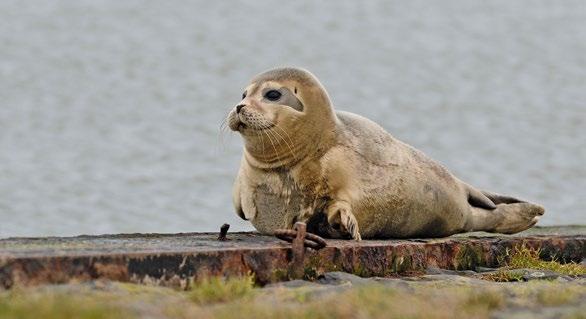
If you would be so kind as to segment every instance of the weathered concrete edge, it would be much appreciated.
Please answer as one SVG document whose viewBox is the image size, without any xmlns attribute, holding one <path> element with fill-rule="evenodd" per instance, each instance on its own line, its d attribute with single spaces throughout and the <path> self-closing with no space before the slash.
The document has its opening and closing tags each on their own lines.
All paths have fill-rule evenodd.
<svg viewBox="0 0 586 319">
<path fill-rule="evenodd" d="M 103 254 L 83 256 L 60 256 L 3 258 L 0 262 L 0 287 L 7 289 L 17 286 L 63 283 L 99 279 L 106 279 L 130 282 L 186 287 L 194 280 L 209 276 L 239 276 L 252 273 L 260 284 L 289 279 L 289 268 L 292 257 L 290 247 L 273 247 L 261 249 L 236 249 L 212 251 L 182 252 L 149 252 L 121 254 Z M 571 236 L 539 237 L 475 238 L 420 242 L 398 242 L 389 241 L 389 245 L 341 245 L 327 247 L 319 251 L 307 251 L 304 263 L 304 274 L 306 278 L 313 278 L 326 271 L 343 271 L 363 276 L 387 276 L 401 273 L 421 271 L 429 267 L 448 269 L 473 270 L 478 266 L 489 267 L 498 267 L 498 259 L 508 249 L 524 243 L 528 246 L 541 249 L 542 258 L 556 258 L 562 261 L 580 261 L 586 257 L 586 236 Z"/>
</svg>

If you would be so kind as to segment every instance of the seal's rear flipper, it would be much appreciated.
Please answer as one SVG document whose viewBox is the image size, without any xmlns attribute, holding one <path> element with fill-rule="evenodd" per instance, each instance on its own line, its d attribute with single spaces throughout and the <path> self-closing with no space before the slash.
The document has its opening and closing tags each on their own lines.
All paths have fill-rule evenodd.
<svg viewBox="0 0 586 319">
<path fill-rule="evenodd" d="M 468 203 L 473 206 L 475 207 L 493 210 L 496 208 L 495 202 L 488 197 L 482 192 L 468 185 L 466 185 L 466 186 L 468 193 Z"/>
<path fill-rule="evenodd" d="M 482 192 L 485 196 L 489 198 L 496 204 L 502 204 L 525 203 L 525 201 L 509 196 L 503 195 L 502 195 L 486 191 L 482 191 Z"/>
<path fill-rule="evenodd" d="M 466 227 L 468 231 L 483 231 L 508 234 L 511 234 L 523 231 L 535 225 L 539 219 L 544 213 L 544 209 L 542 206 L 525 202 L 517 202 L 519 203 L 506 204 L 504 203 L 498 204 L 496 209 L 492 211 L 488 211 L 484 209 L 473 207 Z"/>
<path fill-rule="evenodd" d="M 539 219 L 544 213 L 544 209 L 542 206 L 525 202 L 519 202 L 521 203 L 503 204 L 499 204 L 495 213 L 502 215 L 502 220 L 495 226 L 494 232 L 509 234 L 516 233 L 527 229 L 535 225 Z"/>
</svg>

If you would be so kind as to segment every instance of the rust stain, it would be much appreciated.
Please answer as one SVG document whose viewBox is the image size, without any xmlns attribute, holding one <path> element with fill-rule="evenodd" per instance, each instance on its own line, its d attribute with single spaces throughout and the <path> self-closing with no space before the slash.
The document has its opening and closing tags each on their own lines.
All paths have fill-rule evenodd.
<svg viewBox="0 0 586 319">
<path fill-rule="evenodd" d="M 521 237 L 504 236 L 482 237 L 455 237 L 440 239 L 410 240 L 366 240 L 359 242 L 348 240 L 327 240 L 327 246 L 319 250 L 297 247 L 304 250 L 303 254 L 294 254 L 291 245 L 273 237 L 249 233 L 230 233 L 230 241 L 218 241 L 217 233 L 194 233 L 169 235 L 141 234 L 58 238 L 21 238 L 0 240 L 0 288 L 9 289 L 13 287 L 90 280 L 101 278 L 105 279 L 172 286 L 187 287 L 191 281 L 210 276 L 239 276 L 252 273 L 260 284 L 302 277 L 313 279 L 328 271 L 344 271 L 363 276 L 388 276 L 421 272 L 429 267 L 448 269 L 474 269 L 479 266 L 488 267 L 498 266 L 498 257 L 503 255 L 506 250 L 521 244 L 541 249 L 542 258 L 556 258 L 564 262 L 574 261 L 581 262 L 586 256 L 586 234 L 577 234 L 569 236 L 551 235 L 540 235 Z"/>
</svg>

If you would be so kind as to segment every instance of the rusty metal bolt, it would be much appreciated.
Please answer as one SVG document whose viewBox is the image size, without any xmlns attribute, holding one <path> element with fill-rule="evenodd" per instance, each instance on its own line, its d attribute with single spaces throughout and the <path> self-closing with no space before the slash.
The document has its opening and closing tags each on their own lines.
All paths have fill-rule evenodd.
<svg viewBox="0 0 586 319">
<path fill-rule="evenodd" d="M 220 233 L 218 237 L 218 241 L 227 241 L 228 239 L 226 236 L 230 225 L 226 223 L 225 223 L 221 226 L 220 231 Z"/>
<path fill-rule="evenodd" d="M 303 241 L 305 247 L 308 247 L 317 250 L 324 248 L 326 245 L 326 241 L 319 236 L 311 233 L 305 232 L 305 237 Z M 274 232 L 276 237 L 282 240 L 289 242 L 293 242 L 298 235 L 298 231 L 294 229 L 279 229 Z"/>
<path fill-rule="evenodd" d="M 304 262 L 305 246 L 306 228 L 306 224 L 298 222 L 294 225 L 292 230 L 286 230 L 280 229 L 275 232 L 276 237 L 288 241 L 292 243 L 291 250 L 291 261 L 289 265 L 288 275 L 290 279 L 299 279 L 303 277 L 304 273 Z"/>
<path fill-rule="evenodd" d="M 292 260 L 290 268 L 289 273 L 290 278 L 297 279 L 303 278 L 304 274 L 304 263 L 305 247 L 304 243 L 306 235 L 306 223 L 296 222 L 293 228 L 297 232 L 296 236 L 293 240 L 292 245 Z"/>
<path fill-rule="evenodd" d="M 280 229 L 275 231 L 275 236 L 278 238 L 292 243 L 291 251 L 292 253 L 291 263 L 289 269 L 289 278 L 294 279 L 304 278 L 304 263 L 305 247 L 308 247 L 317 250 L 326 246 L 326 241 L 317 235 L 306 232 L 306 223 L 296 222 L 292 229 Z"/>
</svg>

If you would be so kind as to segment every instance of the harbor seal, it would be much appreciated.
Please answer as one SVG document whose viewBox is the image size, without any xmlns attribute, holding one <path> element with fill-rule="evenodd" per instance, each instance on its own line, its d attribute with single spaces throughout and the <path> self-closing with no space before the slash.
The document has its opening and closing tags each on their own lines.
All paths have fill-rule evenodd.
<svg viewBox="0 0 586 319">
<path fill-rule="evenodd" d="M 262 234 L 272 234 L 276 229 L 289 228 L 297 221 L 306 222 L 308 231 L 330 238 L 392 238 L 443 237 L 458 233 L 473 231 L 483 231 L 511 234 L 533 227 L 545 210 L 540 206 L 511 197 L 479 190 L 458 179 L 441 165 L 414 148 L 394 138 L 376 123 L 356 114 L 334 110 L 327 92 L 317 78 L 306 70 L 295 68 L 276 68 L 257 75 L 246 88 L 239 103 L 230 112 L 227 119 L 230 129 L 240 133 L 244 141 L 244 148 L 240 166 L 233 188 L 233 201 L 237 214 L 248 221 Z"/>
</svg>

